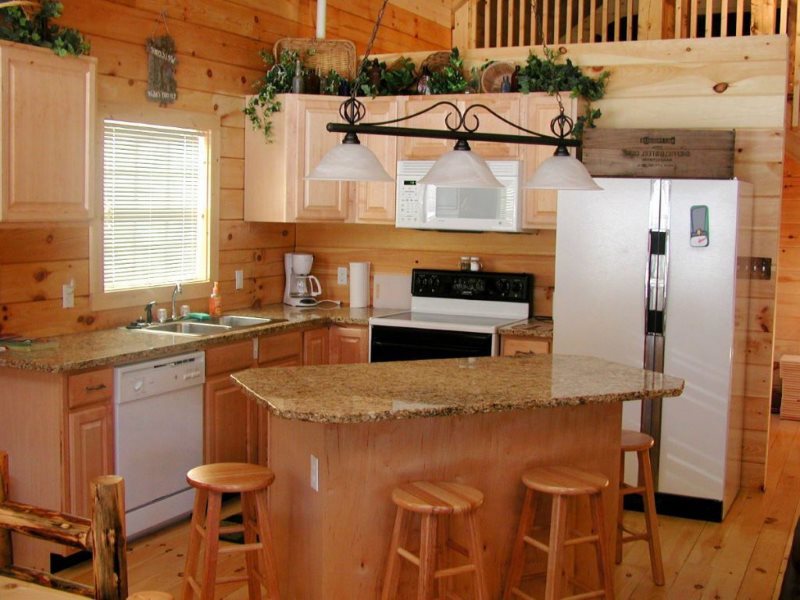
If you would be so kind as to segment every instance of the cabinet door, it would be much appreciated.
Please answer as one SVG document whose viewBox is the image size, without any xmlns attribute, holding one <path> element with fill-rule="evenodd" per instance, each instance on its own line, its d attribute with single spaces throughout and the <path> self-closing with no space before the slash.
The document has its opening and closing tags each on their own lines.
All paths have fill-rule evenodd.
<svg viewBox="0 0 800 600">
<path fill-rule="evenodd" d="M 299 331 L 286 332 L 288 333 L 269 336 L 263 336 L 259 338 L 258 363 L 259 366 L 301 366 L 303 363 L 303 333 Z"/>
<path fill-rule="evenodd" d="M 204 410 L 205 428 L 204 463 L 225 462 L 248 462 L 248 441 L 251 437 L 253 424 L 249 418 L 249 405 L 248 400 L 241 388 L 230 379 L 230 373 L 207 379 L 205 386 Z"/>
<path fill-rule="evenodd" d="M 303 335 L 303 365 L 320 365 L 329 363 L 329 332 L 327 327 L 305 331 Z"/>
<path fill-rule="evenodd" d="M 523 216 L 522 227 L 530 229 L 556 229 L 556 219 L 557 190 L 531 190 L 524 190 L 523 201 Z M 531 94 L 522 110 L 525 119 L 527 128 L 540 133 L 551 135 L 550 123 L 559 113 L 557 102 L 553 97 L 547 95 Z M 553 155 L 555 148 L 550 146 L 526 145 L 523 151 L 524 166 L 520 185 L 524 185 L 542 162 Z M 574 99 L 563 98 L 566 114 L 574 119 L 576 116 L 578 104 Z"/>
<path fill-rule="evenodd" d="M 513 356 L 517 354 L 550 354 L 551 340 L 543 338 L 508 336 L 502 336 L 502 350 L 501 354 L 504 356 Z"/>
<path fill-rule="evenodd" d="M 343 221 L 348 217 L 347 205 L 349 185 L 347 182 L 311 181 L 304 179 L 316 166 L 327 152 L 342 140 L 343 135 L 329 133 L 326 129 L 327 123 L 341 120 L 338 113 L 341 98 L 315 98 L 311 97 L 303 100 L 300 108 L 297 139 L 289 137 L 281 143 L 290 144 L 300 143 L 300 163 L 298 189 L 302 192 L 296 199 L 296 219 L 303 221 Z M 274 173 L 273 176 L 280 177 L 282 173 Z"/>
<path fill-rule="evenodd" d="M 330 331 L 330 364 L 347 364 L 364 363 L 368 362 L 368 331 L 366 327 L 356 326 L 349 327 L 337 326 L 331 326 Z"/>
<path fill-rule="evenodd" d="M 69 512 L 89 518 L 91 508 L 90 483 L 95 477 L 112 474 L 114 470 L 113 443 L 113 416 L 112 405 L 110 401 L 70 411 L 68 415 L 68 433 L 69 485 L 70 493 Z"/>
<path fill-rule="evenodd" d="M 453 149 L 455 141 L 449 140 L 422 138 L 402 137 L 397 139 L 397 146 L 398 158 L 402 160 L 435 160 L 448 151 Z M 427 129 L 444 130 L 447 115 L 452 113 L 455 118 L 454 110 L 447 106 L 440 106 L 410 120 L 399 124 L 400 126 Z M 400 114 L 407 116 L 429 108 L 438 102 L 449 101 L 459 106 L 458 96 L 422 96 L 399 99 L 399 108 Z"/>
<path fill-rule="evenodd" d="M 49 50 L 16 45 L 2 44 L 0 50 L 0 141 L 2 145 L 0 169 L 0 218 L 4 221 L 67 221 L 88 220 L 91 216 L 94 163 L 93 155 L 94 141 L 95 58 L 58 57 Z"/>
<path fill-rule="evenodd" d="M 356 195 L 356 222 L 379 223 L 393 224 L 395 220 L 396 186 L 394 181 L 390 182 L 355 183 Z M 360 142 L 374 152 L 387 173 L 394 178 L 396 176 L 397 140 L 394 136 L 366 135 L 361 137 Z M 378 98 L 364 100 L 367 110 L 366 121 L 375 122 L 380 122 L 396 118 L 398 109 L 396 99 Z"/>
<path fill-rule="evenodd" d="M 474 95 L 463 101 L 463 111 L 470 105 L 482 104 L 504 118 L 514 123 L 520 123 L 520 96 L 516 94 Z M 485 110 L 477 108 L 467 114 L 466 125 L 472 128 L 475 124 L 473 117 L 478 117 L 480 124 L 479 131 L 483 133 L 492 133 L 512 135 L 524 134 L 520 130 L 504 122 Z M 519 144 L 491 142 L 470 142 L 473 151 L 486 159 L 501 160 L 512 160 L 521 158 Z"/>
</svg>

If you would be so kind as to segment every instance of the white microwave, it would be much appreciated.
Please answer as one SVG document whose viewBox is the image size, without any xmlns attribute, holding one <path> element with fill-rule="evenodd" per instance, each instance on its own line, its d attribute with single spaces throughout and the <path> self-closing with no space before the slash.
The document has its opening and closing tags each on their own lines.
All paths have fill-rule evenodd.
<svg viewBox="0 0 800 600">
<path fill-rule="evenodd" d="M 521 230 L 521 208 L 519 183 L 520 161 L 486 161 L 492 172 L 505 187 L 499 189 L 439 187 L 417 183 L 431 168 L 435 161 L 397 161 L 396 211 L 396 227 L 425 229 L 471 231 L 492 231 L 515 232 Z"/>
</svg>

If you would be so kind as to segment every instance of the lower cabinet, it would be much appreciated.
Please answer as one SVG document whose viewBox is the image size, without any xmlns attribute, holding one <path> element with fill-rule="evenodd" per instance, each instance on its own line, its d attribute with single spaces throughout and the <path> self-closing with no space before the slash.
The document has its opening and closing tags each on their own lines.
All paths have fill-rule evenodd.
<svg viewBox="0 0 800 600">
<path fill-rule="evenodd" d="M 329 364 L 329 329 L 328 326 L 305 331 L 303 335 L 303 365 L 316 365 Z"/>
<path fill-rule="evenodd" d="M 330 329 L 329 342 L 330 346 L 329 357 L 330 364 L 347 364 L 366 363 L 369 359 L 369 335 L 368 328 L 364 326 L 344 326 L 332 325 Z"/>
<path fill-rule="evenodd" d="M 504 356 L 512 356 L 518 354 L 549 354 L 551 351 L 551 339 L 547 338 L 542 338 L 522 336 L 502 336 L 501 354 Z"/>
</svg>

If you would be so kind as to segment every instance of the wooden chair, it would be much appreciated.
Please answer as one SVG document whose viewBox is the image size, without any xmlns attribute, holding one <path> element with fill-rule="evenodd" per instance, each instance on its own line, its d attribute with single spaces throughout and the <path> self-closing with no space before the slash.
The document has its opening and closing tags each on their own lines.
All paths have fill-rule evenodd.
<svg viewBox="0 0 800 600">
<path fill-rule="evenodd" d="M 15 502 L 8 500 L 9 488 L 9 472 L 8 457 L 5 452 L 0 452 L 0 575 L 54 589 L 103 600 L 123 600 L 127 598 L 126 541 L 124 530 L 124 486 L 122 478 L 117 476 L 101 476 L 92 481 L 91 491 L 93 502 L 92 517 L 89 519 Z M 94 587 L 61 578 L 46 572 L 14 565 L 11 541 L 11 531 L 92 552 Z"/>
</svg>

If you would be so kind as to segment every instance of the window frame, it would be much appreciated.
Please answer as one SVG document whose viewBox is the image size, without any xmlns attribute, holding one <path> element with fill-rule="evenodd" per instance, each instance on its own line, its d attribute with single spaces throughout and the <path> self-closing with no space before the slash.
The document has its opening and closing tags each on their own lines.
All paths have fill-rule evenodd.
<svg viewBox="0 0 800 600">
<path fill-rule="evenodd" d="M 219 264 L 219 219 L 221 126 L 219 116 L 173 109 L 165 109 L 146 105 L 98 104 L 96 127 L 96 208 L 90 230 L 90 301 L 92 309 L 114 309 L 132 307 L 142 308 L 152 300 L 161 303 L 171 302 L 174 284 L 108 292 L 104 290 L 103 214 L 104 192 L 104 122 L 108 119 L 204 131 L 208 134 L 208 205 L 206 230 L 208 237 L 208 280 L 183 284 L 182 292 L 178 297 L 179 302 L 208 297 L 214 280 L 218 280 Z"/>
</svg>

